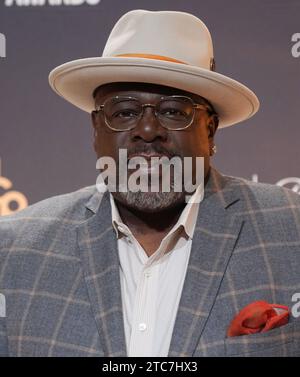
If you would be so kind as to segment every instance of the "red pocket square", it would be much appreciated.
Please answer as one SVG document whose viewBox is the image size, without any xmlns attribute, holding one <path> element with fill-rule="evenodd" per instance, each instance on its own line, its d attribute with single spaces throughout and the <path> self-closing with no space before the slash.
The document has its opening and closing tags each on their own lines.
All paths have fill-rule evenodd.
<svg viewBox="0 0 300 377">
<path fill-rule="evenodd" d="M 277 327 L 287 324 L 289 320 L 289 308 L 286 306 L 275 304 L 270 304 L 264 301 L 256 301 L 251 303 L 246 306 L 235 316 L 230 325 L 227 331 L 227 337 L 231 337 L 245 335 L 254 334 L 260 332 L 265 332 Z"/>
</svg>

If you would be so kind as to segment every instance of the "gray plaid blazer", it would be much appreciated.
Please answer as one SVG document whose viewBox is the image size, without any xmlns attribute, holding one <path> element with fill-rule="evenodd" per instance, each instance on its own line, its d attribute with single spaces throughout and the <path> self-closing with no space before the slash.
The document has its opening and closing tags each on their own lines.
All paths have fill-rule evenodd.
<svg viewBox="0 0 300 377">
<path fill-rule="evenodd" d="M 6 316 L 0 317 L 0 354 L 4 356 L 126 356 L 126 351 L 121 298 L 117 241 L 111 222 L 111 211 L 108 192 L 99 194 L 93 185 L 69 194 L 53 197 L 35 204 L 13 215 L 2 217 L 0 221 L 0 293 L 6 301 Z M 292 295 L 300 290 L 300 196 L 290 190 L 271 185 L 254 183 L 243 179 L 222 175 L 212 168 L 198 215 L 187 272 L 170 345 L 169 356 L 300 356 L 300 318 L 291 317 L 288 324 L 265 333 L 230 338 L 226 338 L 226 330 L 235 314 L 246 305 L 255 300 L 263 300 L 292 307 Z"/>
</svg>

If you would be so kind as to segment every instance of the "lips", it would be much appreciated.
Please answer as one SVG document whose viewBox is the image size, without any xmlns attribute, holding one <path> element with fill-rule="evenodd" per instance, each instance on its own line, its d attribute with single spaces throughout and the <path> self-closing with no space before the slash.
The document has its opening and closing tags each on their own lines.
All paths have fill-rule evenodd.
<svg viewBox="0 0 300 377">
<path fill-rule="evenodd" d="M 127 160 L 129 160 L 136 157 L 141 157 L 147 160 L 152 160 L 150 159 L 155 157 L 158 158 L 167 157 L 169 159 L 170 157 L 168 155 L 164 154 L 156 154 L 158 153 L 148 154 L 143 153 L 139 154 L 135 154 L 131 155 L 129 159 Z"/>
</svg>

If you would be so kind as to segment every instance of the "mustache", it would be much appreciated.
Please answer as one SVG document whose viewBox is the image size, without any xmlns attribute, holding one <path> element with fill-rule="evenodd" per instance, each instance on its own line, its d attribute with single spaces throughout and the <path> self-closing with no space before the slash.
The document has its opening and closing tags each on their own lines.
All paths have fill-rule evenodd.
<svg viewBox="0 0 300 377">
<path fill-rule="evenodd" d="M 167 149 L 160 145 L 154 145 L 150 146 L 146 145 L 141 145 L 143 146 L 137 146 L 131 150 L 129 151 L 128 149 L 128 159 L 135 155 L 142 154 L 159 154 L 164 155 L 170 158 L 177 156 L 182 157 L 177 151 L 171 149 Z"/>
</svg>

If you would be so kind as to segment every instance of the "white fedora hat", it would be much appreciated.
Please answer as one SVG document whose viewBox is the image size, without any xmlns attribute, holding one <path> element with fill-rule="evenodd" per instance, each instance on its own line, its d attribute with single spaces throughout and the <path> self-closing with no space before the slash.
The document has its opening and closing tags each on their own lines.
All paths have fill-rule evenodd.
<svg viewBox="0 0 300 377">
<path fill-rule="evenodd" d="M 259 107 L 259 100 L 252 91 L 242 84 L 232 79 L 214 71 L 214 56 L 211 35 L 205 24 L 195 16 L 184 12 L 164 11 L 155 12 L 142 10 L 133 10 L 122 16 L 115 25 L 111 32 L 101 57 L 84 58 L 68 62 L 55 68 L 49 75 L 49 83 L 55 92 L 74 105 L 85 111 L 90 112 L 95 108 L 93 94 L 95 88 L 106 83 L 119 82 L 140 82 L 164 85 L 184 90 L 204 97 L 212 104 L 219 115 L 220 119 L 219 127 L 226 127 L 248 119 L 256 113 Z"/>
</svg>

